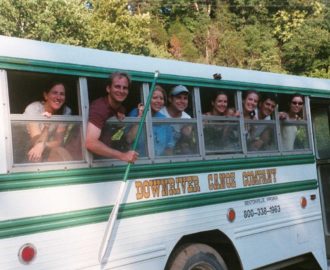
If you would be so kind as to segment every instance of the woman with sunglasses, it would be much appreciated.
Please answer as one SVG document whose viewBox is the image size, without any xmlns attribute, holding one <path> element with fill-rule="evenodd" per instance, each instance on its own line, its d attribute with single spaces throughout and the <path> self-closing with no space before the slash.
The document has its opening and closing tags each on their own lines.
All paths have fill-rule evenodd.
<svg viewBox="0 0 330 270">
<path fill-rule="evenodd" d="M 280 111 L 279 116 L 281 120 L 302 120 L 303 118 L 303 111 L 304 99 L 303 95 L 295 94 L 291 96 L 288 107 L 288 112 L 281 112 Z M 283 125 L 282 123 L 281 127 L 282 143 L 284 150 L 293 150 L 298 130 L 298 126 L 296 125 L 291 124 L 287 125 L 287 124 Z"/>
</svg>

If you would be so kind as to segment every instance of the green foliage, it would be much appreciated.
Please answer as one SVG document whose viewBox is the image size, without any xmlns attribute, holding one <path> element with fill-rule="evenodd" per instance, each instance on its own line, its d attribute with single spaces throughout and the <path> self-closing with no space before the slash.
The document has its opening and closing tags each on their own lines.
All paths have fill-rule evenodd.
<svg viewBox="0 0 330 270">
<path fill-rule="evenodd" d="M 198 57 L 198 52 L 193 42 L 193 34 L 188 30 L 186 26 L 177 20 L 176 22 L 172 24 L 168 32 L 169 32 L 170 40 L 170 45 L 169 49 L 170 53 L 175 57 L 173 58 L 181 59 L 189 61 L 192 61 Z"/>
<path fill-rule="evenodd" d="M 219 39 L 219 48 L 217 53 L 215 57 L 215 63 L 219 65 L 227 66 L 232 67 L 238 67 L 243 68 L 244 64 L 245 48 L 246 44 L 239 32 L 227 29 L 222 31 Z"/>
<path fill-rule="evenodd" d="M 4 0 L 0 2 L 0 34 L 19 37 L 36 39 L 41 40 L 78 45 L 85 45 L 89 37 L 88 25 L 86 23 L 85 17 L 88 17 L 88 13 L 84 6 L 79 4 L 80 1 L 76 0 L 59 0 L 55 1 L 35 0 Z"/>
<path fill-rule="evenodd" d="M 324 29 L 317 27 L 312 27 L 308 25 L 305 25 L 292 34 L 293 35 L 289 42 L 283 45 L 282 52 L 283 50 L 283 62 L 284 66 L 290 73 L 297 74 L 307 75 L 317 70 L 324 70 L 328 71 L 330 64 L 330 42 L 329 44 L 330 37 L 330 33 Z"/>
<path fill-rule="evenodd" d="M 167 0 L 30 0 L 0 0 L 0 34 L 90 47 L 136 54 L 140 54 L 234 67 L 329 78 L 330 62 L 330 2 L 322 0 Z"/>
<path fill-rule="evenodd" d="M 318 1 L 302 1 L 290 0 L 295 5 L 289 5 L 277 11 L 273 17 L 274 21 L 274 33 L 277 38 L 283 43 L 284 43 L 290 40 L 294 33 L 296 31 L 305 24 L 310 19 L 316 20 L 321 16 L 324 11 L 325 6 Z"/>
<path fill-rule="evenodd" d="M 91 12 L 90 25 L 93 34 L 93 38 L 89 40 L 87 45 L 94 48 L 105 49 L 136 54 L 148 54 L 149 50 L 147 44 L 148 40 L 150 39 L 148 25 L 149 27 L 150 17 L 148 14 L 136 14 L 132 15 L 127 8 L 127 2 L 122 0 L 99 0 L 91 2 L 93 7 Z"/>
<path fill-rule="evenodd" d="M 272 36 L 269 28 L 258 24 L 244 27 L 241 32 L 244 38 L 245 42 L 245 48 L 244 67 L 257 70 L 279 72 L 283 72 L 281 66 L 280 51 L 277 45 L 276 39 Z"/>
</svg>

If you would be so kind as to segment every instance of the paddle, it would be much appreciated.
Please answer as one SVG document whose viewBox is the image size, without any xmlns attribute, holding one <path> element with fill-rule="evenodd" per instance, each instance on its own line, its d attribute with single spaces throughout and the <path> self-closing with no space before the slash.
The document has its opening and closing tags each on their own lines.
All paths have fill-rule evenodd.
<svg viewBox="0 0 330 270">
<path fill-rule="evenodd" d="M 128 176 L 132 163 L 128 163 L 125 172 L 123 180 L 121 184 L 119 192 L 114 206 L 109 217 L 106 228 L 101 244 L 98 257 L 100 264 L 106 263 L 105 256 L 109 247 L 108 243 L 110 242 L 113 231 L 114 225 L 118 215 L 119 207 L 125 193 L 126 189 L 126 184 Z M 157 79 L 159 75 L 159 71 L 155 71 L 154 76 L 151 87 L 144 109 L 138 128 L 137 132 L 132 148 L 133 151 L 135 151 L 140 137 L 147 113 L 150 106 L 151 99 L 154 91 Z"/>
</svg>

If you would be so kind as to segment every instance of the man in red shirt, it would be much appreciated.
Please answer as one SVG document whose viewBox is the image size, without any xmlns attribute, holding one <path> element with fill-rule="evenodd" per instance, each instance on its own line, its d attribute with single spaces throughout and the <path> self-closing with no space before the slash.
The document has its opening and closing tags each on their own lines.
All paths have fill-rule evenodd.
<svg viewBox="0 0 330 270">
<path fill-rule="evenodd" d="M 107 119 L 113 116 L 121 119 L 125 110 L 121 103 L 127 98 L 129 91 L 130 79 L 127 73 L 115 72 L 109 77 L 106 88 L 108 96 L 99 98 L 92 102 L 89 112 L 89 118 L 87 127 L 86 142 L 86 148 L 93 153 L 103 157 L 119 159 L 120 160 L 134 163 L 138 157 L 138 153 L 134 151 L 121 152 L 121 151 L 114 149 L 107 145 L 100 139 L 102 131 L 106 123 Z"/>
</svg>

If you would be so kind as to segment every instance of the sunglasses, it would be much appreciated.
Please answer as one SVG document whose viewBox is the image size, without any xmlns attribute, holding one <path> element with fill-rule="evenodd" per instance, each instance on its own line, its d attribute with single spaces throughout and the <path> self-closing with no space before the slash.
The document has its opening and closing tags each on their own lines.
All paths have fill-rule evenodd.
<svg viewBox="0 0 330 270">
<path fill-rule="evenodd" d="M 298 102 L 292 101 L 291 103 L 294 105 L 303 105 L 303 102 Z"/>
</svg>

